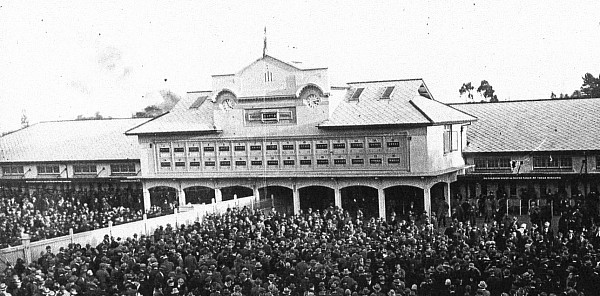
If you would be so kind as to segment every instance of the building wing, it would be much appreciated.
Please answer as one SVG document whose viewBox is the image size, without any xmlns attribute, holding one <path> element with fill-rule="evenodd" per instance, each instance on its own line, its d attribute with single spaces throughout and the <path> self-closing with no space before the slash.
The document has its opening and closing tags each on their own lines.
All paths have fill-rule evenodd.
<svg viewBox="0 0 600 296">
<path fill-rule="evenodd" d="M 452 107 L 477 117 L 479 120 L 470 127 L 467 134 L 468 144 L 464 151 L 473 153 L 486 152 L 505 152 L 564 151 L 600 150 L 600 141 L 596 141 L 600 130 L 600 121 L 597 116 L 600 112 L 600 99 L 556 99 L 554 100 L 519 101 L 510 101 L 494 103 L 480 103 L 454 104 Z"/>
<path fill-rule="evenodd" d="M 136 138 L 126 136 L 124 132 L 130 128 L 148 121 L 147 117 L 139 119 L 118 119 L 62 121 L 42 122 L 6 135 L 0 138 L 0 162 L 37 162 L 97 160 L 112 160 L 139 159 L 139 145 Z"/>
</svg>

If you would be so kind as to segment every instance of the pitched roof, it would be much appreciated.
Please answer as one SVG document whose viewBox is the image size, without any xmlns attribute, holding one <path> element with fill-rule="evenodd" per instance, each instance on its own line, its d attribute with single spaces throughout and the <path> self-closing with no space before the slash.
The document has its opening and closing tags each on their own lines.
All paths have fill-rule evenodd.
<svg viewBox="0 0 600 296">
<path fill-rule="evenodd" d="M 133 126 L 138 125 L 149 120 L 145 118 L 130 119 L 81 120 L 41 122 L 4 136 L 0 138 L 0 162 L 29 162 L 52 161 L 81 161 L 135 159 L 139 160 L 139 145 L 136 138 L 125 136 L 124 132 Z"/>
<path fill-rule="evenodd" d="M 212 102 L 206 98 L 210 97 L 211 92 L 193 92 L 181 99 L 171 111 L 133 128 L 125 132 L 127 135 L 169 133 L 211 132 L 216 130 L 213 121 Z"/>
<path fill-rule="evenodd" d="M 349 83 L 350 87 L 343 100 L 333 112 L 331 118 L 318 126 L 322 127 L 364 126 L 369 125 L 423 125 L 474 121 L 476 118 L 425 96 L 431 97 L 422 79 L 411 79 L 409 80 L 401 80 Z M 387 89 L 389 93 L 390 87 L 394 87 L 389 98 L 382 98 Z M 354 93 L 360 88 L 364 89 L 358 98 L 353 98 Z"/>
<path fill-rule="evenodd" d="M 244 72 L 248 68 L 257 62 L 265 59 L 278 64 L 285 67 L 289 67 L 296 70 L 307 71 L 319 69 L 327 69 L 328 67 L 310 62 L 298 61 L 290 59 L 278 58 L 272 56 L 267 54 L 267 55 L 261 57 L 249 64 L 242 68 L 241 70 L 235 71 L 225 72 L 228 74 L 217 74 L 211 76 L 232 76 Z"/>
<path fill-rule="evenodd" d="M 470 126 L 467 133 L 468 146 L 462 151 L 467 152 L 513 152 L 583 150 L 600 150 L 600 142 L 597 137 L 600 132 L 600 120 L 598 116 L 600 112 L 600 99 L 564 99 L 517 101 L 509 101 L 494 103 L 480 103 L 454 104 L 453 107 L 478 117 L 478 121 Z"/>
</svg>

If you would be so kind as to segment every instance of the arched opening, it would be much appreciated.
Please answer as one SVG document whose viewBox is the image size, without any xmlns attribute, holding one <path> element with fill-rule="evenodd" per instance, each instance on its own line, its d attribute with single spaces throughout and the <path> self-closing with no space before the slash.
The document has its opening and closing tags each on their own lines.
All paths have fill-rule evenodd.
<svg viewBox="0 0 600 296">
<path fill-rule="evenodd" d="M 184 189 L 186 200 L 186 204 L 190 203 L 195 204 L 208 204 L 212 203 L 213 199 L 215 198 L 215 194 L 214 189 L 208 187 L 202 186 L 195 186 Z"/>
<path fill-rule="evenodd" d="M 416 187 L 403 185 L 405 186 L 396 186 L 390 187 L 384 190 L 386 203 L 386 213 L 389 218 L 394 213 L 401 219 L 408 220 L 409 218 L 414 219 L 422 214 L 424 210 L 424 193 L 423 189 Z"/>
<path fill-rule="evenodd" d="M 227 187 L 221 188 L 222 201 L 233 200 L 235 195 L 238 198 L 242 198 L 246 197 L 251 196 L 253 195 L 253 191 L 251 188 L 240 186 L 230 186 L 232 187 Z"/>
<path fill-rule="evenodd" d="M 166 186 L 158 186 L 149 189 L 151 205 L 154 207 L 155 206 L 160 208 L 162 213 L 171 213 L 176 206 L 178 201 L 177 196 L 177 191 L 175 188 Z"/>
<path fill-rule="evenodd" d="M 349 186 L 341 189 L 342 208 L 355 217 L 359 209 L 363 214 L 363 218 L 379 217 L 378 198 L 378 190 L 374 188 L 365 186 Z"/>
<path fill-rule="evenodd" d="M 334 207 L 334 191 L 332 188 L 321 186 L 310 186 L 299 189 L 300 202 L 300 206 L 301 210 L 305 211 L 311 208 L 314 210 L 323 210 L 330 207 Z"/>
<path fill-rule="evenodd" d="M 268 186 L 259 189 L 260 200 L 271 200 L 272 204 L 276 211 L 280 213 L 284 213 L 287 215 L 293 215 L 293 192 L 291 189 L 281 186 Z"/>
</svg>

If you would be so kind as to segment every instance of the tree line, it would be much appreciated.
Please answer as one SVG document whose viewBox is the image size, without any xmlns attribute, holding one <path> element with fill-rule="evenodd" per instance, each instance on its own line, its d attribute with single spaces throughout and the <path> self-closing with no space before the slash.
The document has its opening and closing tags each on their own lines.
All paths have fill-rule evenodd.
<svg viewBox="0 0 600 296">
<path fill-rule="evenodd" d="M 566 94 L 561 93 L 558 95 L 552 91 L 550 97 L 552 99 L 586 98 L 600 98 L 600 75 L 596 77 L 590 73 L 586 73 L 582 78 L 583 82 L 579 90 L 574 90 L 571 94 L 565 93 Z M 479 95 L 481 99 L 481 102 L 497 102 L 499 101 L 494 89 L 487 80 L 482 80 L 476 91 Z M 463 83 L 459 90 L 460 97 L 465 97 L 468 102 L 475 102 L 475 87 L 471 82 Z"/>
<path fill-rule="evenodd" d="M 551 99 L 555 99 L 558 98 L 562 99 L 575 98 L 600 98 L 600 74 L 597 79 L 595 76 L 590 73 L 586 73 L 582 78 L 583 82 L 579 90 L 574 90 L 571 95 L 561 93 L 557 96 L 553 91 L 551 94 Z"/>
</svg>

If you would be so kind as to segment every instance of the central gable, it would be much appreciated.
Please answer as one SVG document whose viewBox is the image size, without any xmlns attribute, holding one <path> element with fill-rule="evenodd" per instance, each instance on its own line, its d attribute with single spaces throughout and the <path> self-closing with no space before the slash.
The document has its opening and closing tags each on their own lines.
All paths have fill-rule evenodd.
<svg viewBox="0 0 600 296">
<path fill-rule="evenodd" d="M 227 90 L 233 93 L 239 100 L 260 98 L 267 97 L 271 98 L 278 97 L 287 98 L 296 97 L 301 89 L 309 84 L 318 87 L 324 94 L 328 94 L 330 89 L 327 72 L 327 68 L 320 68 L 304 69 L 292 63 L 285 62 L 267 55 L 255 61 L 238 72 L 234 74 L 222 75 L 213 75 L 213 91 L 216 94 L 223 90 Z"/>
</svg>

